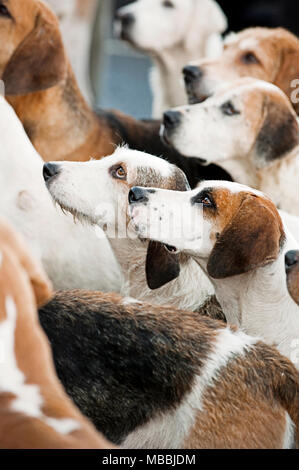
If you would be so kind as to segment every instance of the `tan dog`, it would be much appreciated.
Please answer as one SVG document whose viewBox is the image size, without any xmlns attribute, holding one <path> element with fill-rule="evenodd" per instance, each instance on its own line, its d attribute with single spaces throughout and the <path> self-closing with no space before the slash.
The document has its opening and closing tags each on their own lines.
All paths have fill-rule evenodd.
<svg viewBox="0 0 299 470">
<path fill-rule="evenodd" d="M 185 81 L 189 98 L 192 104 L 199 102 L 212 95 L 223 83 L 242 77 L 248 76 L 271 82 L 283 90 L 291 100 L 298 115 L 299 112 L 298 80 L 299 76 L 299 39 L 285 29 L 251 28 L 234 35 L 228 36 L 225 42 L 223 55 L 218 59 L 209 61 L 203 59 L 194 66 L 184 68 Z"/>
<path fill-rule="evenodd" d="M 207 164 L 213 163 L 219 165 L 231 175 L 234 181 L 256 188 L 267 194 L 279 208 L 298 216 L 299 210 L 297 184 L 299 177 L 299 127 L 296 114 L 286 95 L 277 87 L 267 82 L 250 78 L 242 78 L 222 86 L 214 95 L 202 103 L 190 106 L 177 108 L 164 114 L 164 138 L 177 150 L 187 157 L 194 156 L 200 157 Z"/>
<path fill-rule="evenodd" d="M 194 185 L 199 177 L 207 177 L 205 171 L 198 167 L 197 163 L 186 162 L 175 152 L 162 143 L 159 134 L 160 121 L 138 121 L 120 113 L 99 112 L 98 115 L 94 113 L 84 99 L 79 89 L 72 69 L 65 52 L 60 32 L 58 19 L 47 5 L 38 0 L 12 0 L 0 10 L 0 38 L 2 46 L 0 56 L 0 76 L 4 80 L 7 98 L 14 108 L 34 146 L 46 161 L 57 160 L 88 161 L 91 157 L 99 159 L 112 153 L 117 145 L 125 142 L 132 148 L 165 157 L 182 168 L 190 179 L 190 183 Z"/>
<path fill-rule="evenodd" d="M 1 255 L 0 272 L 0 412 L 0 447 L 7 449 L 47 448 L 107 448 L 108 444 L 78 411 L 66 395 L 56 375 L 48 342 L 38 322 L 36 307 L 46 302 L 52 295 L 51 287 L 41 268 L 29 255 L 21 239 L 6 224 L 0 221 L 0 251 Z"/>
</svg>

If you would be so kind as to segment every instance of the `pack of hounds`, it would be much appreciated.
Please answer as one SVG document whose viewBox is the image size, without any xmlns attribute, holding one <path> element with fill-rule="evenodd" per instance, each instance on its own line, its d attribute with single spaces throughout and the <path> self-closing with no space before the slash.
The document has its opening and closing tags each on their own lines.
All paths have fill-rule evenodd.
<svg viewBox="0 0 299 470">
<path fill-rule="evenodd" d="M 284 29 L 253 28 L 223 36 L 230 22 L 214 0 L 137 0 L 116 12 L 115 33 L 135 48 L 152 56 L 153 119 L 137 120 L 116 110 L 93 110 L 88 101 L 88 80 L 84 83 L 90 18 L 96 5 L 90 0 L 65 2 L 32 0 L 0 0 L 0 76 L 5 86 L 5 97 L 0 97 L 0 217 L 0 447 L 6 449 L 252 449 L 287 449 L 299 447 L 299 197 L 297 191 L 299 177 L 299 39 Z M 65 22 L 81 25 L 82 40 L 74 72 L 68 54 L 68 28 Z M 68 15 L 76 15 L 76 24 Z"/>
</svg>

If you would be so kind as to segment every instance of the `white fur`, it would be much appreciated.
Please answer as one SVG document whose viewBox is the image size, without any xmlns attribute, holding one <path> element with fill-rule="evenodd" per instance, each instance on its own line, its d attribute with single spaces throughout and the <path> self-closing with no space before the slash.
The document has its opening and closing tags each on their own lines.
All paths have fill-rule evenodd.
<svg viewBox="0 0 299 470">
<path fill-rule="evenodd" d="M 299 308 L 289 295 L 287 288 L 284 257 L 288 250 L 298 249 L 299 245 L 284 223 L 284 229 L 286 240 L 278 257 L 275 261 L 267 265 L 244 274 L 218 280 L 210 278 L 214 286 L 217 298 L 229 323 L 238 325 L 249 335 L 261 337 L 268 344 L 277 346 L 281 353 L 292 359 L 292 342 L 299 339 Z M 166 243 L 177 247 L 177 249 L 189 254 L 199 263 L 203 270 L 207 273 L 207 263 L 214 246 L 212 234 L 215 238 L 217 230 L 216 220 L 202 216 L 202 209 L 200 204 L 191 204 L 192 197 L 196 196 L 205 188 L 221 187 L 231 190 L 232 195 L 241 191 L 260 195 L 259 192 L 235 183 L 210 181 L 200 184 L 198 188 L 190 192 L 184 193 L 156 189 L 155 193 L 148 193 L 148 204 L 135 204 L 130 207 L 130 214 L 137 232 L 144 237 L 146 226 L 148 236 L 154 240 Z M 182 237 L 172 236 L 172 232 L 164 228 L 172 214 L 179 224 L 178 211 L 181 206 L 186 213 L 185 207 L 189 204 L 191 208 L 186 216 L 190 218 L 190 225 L 197 219 L 198 231 L 198 237 L 186 238 L 182 229 Z M 156 207 L 156 219 L 150 218 L 149 213 Z M 295 364 L 299 369 L 299 363 Z M 164 238 L 166 232 L 168 237 Z M 168 217 L 164 216 L 168 212 Z"/>
<path fill-rule="evenodd" d="M 187 102 L 181 75 L 182 68 L 190 62 L 203 57 L 218 57 L 222 50 L 222 42 L 220 34 L 227 28 L 227 20 L 219 5 L 213 0 L 171 0 L 175 8 L 166 8 L 161 0 L 139 0 L 119 10 L 121 14 L 130 13 L 134 15 L 135 20 L 130 33 L 131 40 L 135 47 L 149 53 L 155 63 L 151 76 L 151 83 L 154 97 L 153 116 L 159 118 L 166 109 L 183 104 Z"/>
<path fill-rule="evenodd" d="M 183 309 L 196 310 L 213 291 L 212 286 L 195 261 L 190 258 L 182 265 L 180 277 L 154 292 L 147 287 L 145 272 L 145 267 L 148 244 L 139 240 L 131 227 L 127 230 L 126 222 L 128 202 L 128 188 L 124 182 L 113 179 L 109 170 L 117 164 L 121 164 L 127 168 L 127 182 L 131 186 L 140 185 L 137 174 L 138 167 L 144 173 L 155 171 L 163 179 L 172 178 L 178 169 L 164 160 L 153 156 L 123 148 L 118 148 L 115 154 L 100 161 L 92 161 L 84 164 L 66 162 L 60 163 L 60 174 L 51 184 L 49 189 L 54 198 L 69 209 L 74 210 L 85 217 L 89 221 L 106 227 L 106 232 L 117 259 L 122 269 L 124 280 L 122 295 L 161 305 L 169 304 Z M 200 288 L 198 288 L 198 280 L 200 280 Z"/>
<path fill-rule="evenodd" d="M 120 291 L 120 276 L 119 269 L 108 242 L 103 233 L 96 233 L 93 229 L 74 222 L 71 216 L 65 216 L 57 206 L 56 209 L 43 181 L 42 173 L 43 161 L 37 153 L 26 135 L 22 126 L 10 105 L 0 97 L 0 126 L 1 136 L 0 183 L 1 191 L 0 214 L 8 219 L 17 230 L 21 232 L 34 255 L 41 260 L 56 289 L 69 289 L 76 288 L 107 291 Z"/>
<path fill-rule="evenodd" d="M 12 297 L 8 296 L 5 300 L 6 315 L 6 319 L 0 323 L 0 342 L 3 346 L 3 360 L 0 364 L 0 392 L 5 393 L 12 393 L 15 397 L 10 406 L 14 412 L 23 414 L 29 417 L 40 419 L 57 432 L 61 434 L 68 434 L 80 428 L 80 424 L 76 421 L 72 419 L 57 419 L 48 417 L 42 412 L 43 402 L 43 398 L 37 385 L 29 384 L 26 383 L 26 378 L 23 373 L 18 367 L 17 360 L 15 354 L 15 332 L 17 320 L 17 312 L 15 303 Z"/>
<path fill-rule="evenodd" d="M 83 93 L 86 99 L 91 102 L 93 94 L 91 89 L 89 67 L 90 50 L 92 37 L 93 17 L 92 15 L 95 11 L 96 1 L 93 0 L 94 5 L 91 7 L 87 4 L 84 17 L 80 16 L 78 12 L 78 0 L 47 0 L 47 3 L 51 6 L 58 17 L 60 22 L 60 29 L 63 37 L 63 41 L 69 58 L 75 73 L 80 89 Z M 86 16 L 86 10 L 91 13 Z"/>
<path fill-rule="evenodd" d="M 212 387 L 217 385 L 217 380 L 227 365 L 234 357 L 242 355 L 251 348 L 253 347 L 257 340 L 246 335 L 240 331 L 235 333 L 227 328 L 219 333 L 212 352 L 209 356 L 196 379 L 191 392 L 186 396 L 181 404 L 175 410 L 154 419 L 129 435 L 122 445 L 123 448 L 168 449 L 177 449 L 182 447 L 200 412 L 204 413 L 204 401 L 206 393 Z"/>
<path fill-rule="evenodd" d="M 290 449 L 294 447 L 294 438 L 296 429 L 295 426 L 288 413 L 286 413 L 286 427 L 284 440 L 282 448 L 285 449 Z"/>
<path fill-rule="evenodd" d="M 259 80 L 244 78 L 235 82 L 235 86 L 224 86 L 204 103 L 188 107 L 178 108 L 182 115 L 181 122 L 175 131 L 168 137 L 176 149 L 186 156 L 197 156 L 211 163 L 218 164 L 230 174 L 234 181 L 259 189 L 270 197 L 279 208 L 299 216 L 299 203 L 297 188 L 297 182 L 299 178 L 299 146 L 295 147 L 291 152 L 272 162 L 264 161 L 263 156 L 258 154 L 258 149 L 255 145 L 262 125 L 262 119 L 264 114 L 263 101 L 266 95 L 270 101 L 276 95 L 285 100 L 285 110 L 293 115 L 295 125 L 297 119 L 287 98 L 280 89 L 273 85 Z M 221 112 L 221 106 L 230 101 L 241 114 L 228 116 Z M 247 111 L 249 102 L 260 95 L 260 99 L 250 115 Z M 260 122 L 260 127 L 255 124 Z"/>
</svg>

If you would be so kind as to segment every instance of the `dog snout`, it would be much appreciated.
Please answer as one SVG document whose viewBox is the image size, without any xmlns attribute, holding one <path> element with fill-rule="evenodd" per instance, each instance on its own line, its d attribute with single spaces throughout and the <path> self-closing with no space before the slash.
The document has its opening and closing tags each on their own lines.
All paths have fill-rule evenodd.
<svg viewBox="0 0 299 470">
<path fill-rule="evenodd" d="M 115 19 L 121 22 L 122 30 L 128 30 L 132 25 L 135 21 L 135 18 L 133 14 L 131 13 L 123 13 L 119 10 L 116 14 Z"/>
<path fill-rule="evenodd" d="M 146 190 L 139 187 L 134 187 L 130 190 L 129 195 L 129 202 L 130 204 L 143 203 L 148 201 L 148 198 Z"/>
<path fill-rule="evenodd" d="M 165 126 L 167 129 L 172 128 L 177 126 L 181 121 L 182 114 L 178 111 L 175 111 L 171 110 L 164 113 L 163 120 L 163 122 Z"/>
<path fill-rule="evenodd" d="M 292 267 L 298 263 L 299 259 L 299 251 L 294 250 L 290 250 L 292 251 L 287 252 L 285 256 L 285 263 L 286 269 L 287 271 L 291 269 Z"/>
<path fill-rule="evenodd" d="M 59 174 L 60 170 L 60 166 L 52 163 L 45 163 L 43 167 L 43 176 L 46 183 L 47 183 L 53 178 Z"/>
<path fill-rule="evenodd" d="M 195 81 L 200 81 L 203 75 L 203 72 L 201 68 L 197 66 L 189 65 L 183 68 L 183 74 L 186 85 L 188 85 L 194 82 Z"/>
</svg>

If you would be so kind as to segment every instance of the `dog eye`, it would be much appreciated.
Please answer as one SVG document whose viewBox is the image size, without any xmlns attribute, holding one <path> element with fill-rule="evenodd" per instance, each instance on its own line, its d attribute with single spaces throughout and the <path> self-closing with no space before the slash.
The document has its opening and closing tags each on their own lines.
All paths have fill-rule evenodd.
<svg viewBox="0 0 299 470">
<path fill-rule="evenodd" d="M 247 52 L 246 54 L 242 55 L 241 59 L 243 63 L 248 64 L 259 64 L 259 61 L 255 54 L 251 52 Z"/>
<path fill-rule="evenodd" d="M 0 16 L 2 16 L 6 17 L 11 18 L 11 15 L 9 11 L 5 5 L 1 4 L 0 5 Z"/>
<path fill-rule="evenodd" d="M 166 1 L 162 1 L 164 2 L 162 3 L 164 7 L 169 8 L 174 8 L 174 4 L 169 0 L 164 0 Z"/>
<path fill-rule="evenodd" d="M 201 204 L 203 204 L 203 206 L 208 207 L 214 206 L 213 205 L 213 203 L 211 199 L 207 196 L 203 197 L 201 200 Z"/>
<path fill-rule="evenodd" d="M 110 172 L 113 178 L 118 179 L 125 180 L 127 176 L 125 169 L 120 165 L 119 165 L 112 167 L 110 170 Z"/>
<path fill-rule="evenodd" d="M 191 202 L 193 203 L 191 204 L 199 204 L 203 205 L 204 208 L 214 208 L 216 207 L 213 199 L 212 196 L 211 196 L 205 192 L 206 193 L 201 193 L 194 197 Z"/>
<path fill-rule="evenodd" d="M 234 107 L 234 106 L 231 101 L 224 103 L 221 107 L 221 109 L 222 113 L 228 116 L 231 116 L 236 115 L 241 113 Z"/>
</svg>

